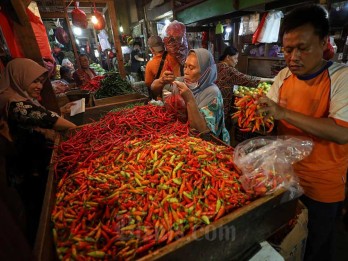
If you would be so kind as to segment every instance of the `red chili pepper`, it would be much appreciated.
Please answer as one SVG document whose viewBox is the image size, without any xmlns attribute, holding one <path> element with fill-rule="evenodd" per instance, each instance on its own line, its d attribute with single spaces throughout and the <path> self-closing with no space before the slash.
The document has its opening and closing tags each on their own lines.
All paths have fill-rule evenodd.
<svg viewBox="0 0 348 261">
<path fill-rule="evenodd" d="M 239 190 L 240 186 L 235 180 L 239 177 L 238 171 L 234 166 L 231 148 L 219 148 L 219 157 L 211 144 L 185 135 L 180 136 L 172 135 L 168 138 L 154 138 L 150 141 L 138 136 L 120 143 L 121 138 L 111 146 L 105 146 L 103 153 L 98 153 L 83 164 L 78 164 L 74 172 L 64 176 L 58 187 L 56 205 L 52 214 L 52 218 L 57 235 L 55 241 L 58 247 L 67 247 L 66 255 L 77 255 L 76 259 L 83 259 L 87 253 L 102 250 L 107 255 L 119 256 L 119 258 L 134 257 L 137 250 L 144 251 L 165 242 L 169 243 L 179 237 L 203 225 L 202 218 L 212 220 L 220 217 L 230 210 L 250 200 Z M 72 252 L 72 245 L 77 246 L 78 240 L 86 240 L 88 251 L 80 251 Z M 99 150 L 106 139 L 111 144 L 112 140 L 103 136 L 102 140 L 94 141 L 88 149 L 93 150 L 93 144 L 97 142 Z M 72 233 L 76 229 L 73 243 L 65 240 Z M 225 211 L 217 207 L 217 199 L 224 203 Z M 173 178 L 172 173 L 176 170 L 177 175 L 181 170 L 180 177 Z M 65 146 L 66 151 L 72 150 L 70 146 Z M 191 157 L 184 157 L 191 150 Z M 208 197 L 212 197 L 214 202 L 208 201 Z M 165 129 L 164 133 L 169 133 L 170 129 Z M 150 248 L 145 247 L 153 241 Z M 101 128 L 97 134 L 101 135 Z M 79 138 L 85 136 L 78 134 Z M 233 190 L 236 185 L 238 190 Z M 190 225 L 185 227 L 188 221 Z"/>
</svg>

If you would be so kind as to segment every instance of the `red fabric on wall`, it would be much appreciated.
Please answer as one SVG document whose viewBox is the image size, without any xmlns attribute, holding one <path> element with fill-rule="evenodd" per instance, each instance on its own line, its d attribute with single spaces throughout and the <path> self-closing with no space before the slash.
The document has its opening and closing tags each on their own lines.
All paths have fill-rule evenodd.
<svg viewBox="0 0 348 261">
<path fill-rule="evenodd" d="M 38 44 L 41 54 L 42 57 L 54 61 L 54 58 L 52 57 L 51 50 L 48 38 L 46 31 L 46 29 L 40 18 L 38 17 L 32 12 L 27 8 L 27 14 L 32 27 Z"/>
<path fill-rule="evenodd" d="M 13 26 L 10 19 L 9 19 L 3 11 L 0 11 L 0 27 L 2 31 L 3 35 L 5 39 L 10 52 L 10 55 L 14 58 L 24 57 L 23 53 L 16 37 L 13 30 Z"/>
</svg>

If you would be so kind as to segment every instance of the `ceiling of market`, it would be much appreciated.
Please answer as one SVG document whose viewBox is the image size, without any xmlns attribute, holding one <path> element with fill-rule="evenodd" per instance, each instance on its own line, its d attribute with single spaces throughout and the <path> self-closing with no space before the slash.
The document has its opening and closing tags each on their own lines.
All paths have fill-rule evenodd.
<svg viewBox="0 0 348 261">
<path fill-rule="evenodd" d="M 65 15 L 65 6 L 69 16 L 74 8 L 74 1 L 68 0 L 69 1 L 61 0 L 35 0 L 40 13 L 40 15 L 47 29 L 56 28 L 56 23 L 58 18 L 64 19 Z M 91 16 L 93 12 L 94 8 L 94 1 L 89 1 L 83 0 L 85 1 L 79 1 L 79 8 L 86 13 L 87 17 Z M 98 2 L 99 3 L 95 3 L 96 9 L 100 12 L 104 14 L 107 9 L 107 4 Z"/>
<path fill-rule="evenodd" d="M 65 6 L 69 6 L 67 10 L 69 15 L 74 8 L 74 1 L 54 0 L 37 0 L 36 2 L 40 12 L 40 13 L 44 19 L 46 15 L 46 17 L 49 18 L 56 18 L 54 17 L 47 17 L 61 14 L 59 15 L 64 15 L 64 10 Z M 89 14 L 93 13 L 94 7 L 93 9 L 94 3 L 93 1 L 79 1 L 79 8 L 87 14 Z M 100 12 L 105 13 L 107 7 L 106 3 L 95 3 L 96 9 Z"/>
</svg>

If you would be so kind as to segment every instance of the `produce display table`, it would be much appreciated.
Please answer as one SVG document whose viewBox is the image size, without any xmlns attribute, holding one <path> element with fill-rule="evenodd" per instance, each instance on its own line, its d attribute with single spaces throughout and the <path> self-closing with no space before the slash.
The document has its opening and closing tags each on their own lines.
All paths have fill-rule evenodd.
<svg viewBox="0 0 348 261">
<path fill-rule="evenodd" d="M 220 219 L 212 223 L 206 227 L 195 232 L 193 237 L 189 235 L 174 242 L 140 259 L 141 261 L 150 260 L 231 260 L 242 260 L 251 248 L 256 244 L 263 241 L 271 235 L 280 227 L 286 224 L 289 220 L 295 216 L 296 208 L 298 200 L 290 200 L 290 192 L 281 190 L 272 195 L 260 198 L 245 206 L 236 210 Z"/>
<path fill-rule="evenodd" d="M 110 104 L 123 102 L 137 100 L 146 100 L 147 98 L 146 96 L 136 93 L 132 93 L 134 94 L 128 94 L 124 95 L 116 96 L 100 99 L 95 99 L 94 104 L 95 102 L 95 106 L 105 105 Z"/>
<path fill-rule="evenodd" d="M 134 104 L 143 104 L 148 98 L 144 96 L 139 94 L 128 94 L 130 95 L 125 95 L 112 97 L 103 99 L 95 100 L 96 106 L 92 107 L 86 108 L 85 112 L 72 116 L 66 116 L 65 118 L 70 121 L 79 126 L 97 121 L 107 113 L 112 110 Z"/>
<path fill-rule="evenodd" d="M 216 221 L 190 234 L 143 257 L 139 260 L 186 260 L 191 258 L 193 260 L 241 260 L 249 250 L 257 243 L 263 241 L 284 225 L 295 216 L 298 199 L 292 200 L 290 193 L 284 190 L 280 190 L 272 195 L 266 196 L 258 199 L 245 206 L 238 209 Z M 34 251 L 38 260 L 56 260 L 57 258 L 55 247 L 53 241 L 52 231 L 51 214 L 55 202 L 56 184 L 52 168 L 49 173 L 45 197 L 43 205 L 38 233 Z M 57 137 L 55 145 L 59 144 L 61 137 Z M 52 157 L 53 159 L 58 152 L 54 151 Z"/>
</svg>

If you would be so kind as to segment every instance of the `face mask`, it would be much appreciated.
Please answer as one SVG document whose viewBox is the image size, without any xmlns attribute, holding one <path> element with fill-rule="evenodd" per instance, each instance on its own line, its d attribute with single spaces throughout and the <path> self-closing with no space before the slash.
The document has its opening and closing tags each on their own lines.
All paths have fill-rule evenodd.
<svg viewBox="0 0 348 261">
<path fill-rule="evenodd" d="M 190 90 L 193 90 L 197 88 L 198 86 L 198 82 L 192 82 L 184 80 L 185 84 L 187 85 Z"/>
</svg>

